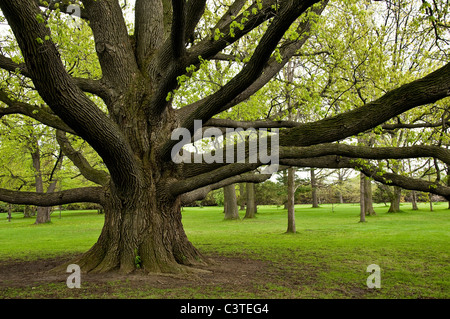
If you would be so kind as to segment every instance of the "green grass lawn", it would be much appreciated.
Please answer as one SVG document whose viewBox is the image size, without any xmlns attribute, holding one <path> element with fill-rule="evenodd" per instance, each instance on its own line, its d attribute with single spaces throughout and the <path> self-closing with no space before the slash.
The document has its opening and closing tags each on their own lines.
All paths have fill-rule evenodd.
<svg viewBox="0 0 450 319">
<path fill-rule="evenodd" d="M 223 207 L 185 208 L 183 212 L 183 221 L 188 237 L 196 247 L 206 254 L 248 258 L 267 261 L 273 269 L 279 269 L 276 283 L 269 280 L 262 286 L 256 287 L 252 293 L 217 289 L 209 292 L 191 291 L 190 296 L 194 298 L 261 297 L 286 298 L 350 298 L 357 295 L 366 298 L 450 298 L 450 284 L 449 248 L 450 240 L 450 211 L 445 203 L 435 204 L 432 212 L 426 204 L 420 205 L 420 211 L 410 211 L 410 204 L 405 203 L 402 207 L 403 212 L 392 214 L 386 213 L 388 207 L 375 204 L 376 216 L 366 217 L 367 223 L 359 223 L 359 205 L 334 205 L 334 212 L 329 204 L 314 209 L 307 205 L 296 205 L 297 234 L 285 234 L 287 220 L 286 211 L 275 206 L 259 206 L 256 219 L 232 221 L 223 220 Z M 43 225 L 33 225 L 34 219 L 25 219 L 15 213 L 11 222 L 7 221 L 6 214 L 0 214 L 0 260 L 19 259 L 30 260 L 86 251 L 94 244 L 100 233 L 104 217 L 95 212 L 83 211 L 72 211 L 53 214 L 51 223 Z M 366 269 L 369 264 L 378 264 L 381 269 L 381 289 L 369 289 L 365 284 L 369 274 Z M 180 289 L 169 294 L 176 297 L 177 293 L 186 295 L 186 290 Z M 284 280 L 291 280 L 291 285 L 280 284 Z M 161 290 L 156 296 L 166 296 Z M 293 289 L 292 280 L 296 283 Z"/>
</svg>

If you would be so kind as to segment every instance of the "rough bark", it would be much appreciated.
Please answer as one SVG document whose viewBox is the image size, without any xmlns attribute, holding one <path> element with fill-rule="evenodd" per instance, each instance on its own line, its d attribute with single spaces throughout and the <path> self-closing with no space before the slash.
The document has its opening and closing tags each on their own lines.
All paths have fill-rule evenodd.
<svg viewBox="0 0 450 319">
<path fill-rule="evenodd" d="M 108 195 L 108 199 L 104 205 L 105 221 L 103 229 L 96 244 L 80 258 L 74 261 L 85 271 L 102 272 L 113 270 L 119 270 L 124 273 L 128 273 L 139 268 L 149 272 L 164 273 L 170 273 L 189 272 L 194 270 L 186 266 L 197 266 L 204 263 L 204 259 L 200 252 L 189 242 L 183 228 L 181 220 L 180 200 L 173 201 L 163 196 L 158 201 L 154 201 L 155 194 L 150 193 L 157 191 L 153 188 L 148 188 L 135 193 L 135 197 L 127 203 L 123 203 L 113 189 Z"/>
</svg>

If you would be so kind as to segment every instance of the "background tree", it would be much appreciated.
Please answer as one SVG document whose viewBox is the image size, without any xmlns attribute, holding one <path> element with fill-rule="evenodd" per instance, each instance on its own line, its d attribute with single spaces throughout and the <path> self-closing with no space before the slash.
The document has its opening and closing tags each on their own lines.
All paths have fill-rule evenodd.
<svg viewBox="0 0 450 319">
<path fill-rule="evenodd" d="M 254 218 L 256 213 L 257 213 L 257 205 L 255 195 L 255 187 L 254 183 L 246 183 L 246 213 L 244 217 L 245 218 Z"/>
<path fill-rule="evenodd" d="M 224 219 L 229 220 L 240 219 L 239 215 L 237 201 L 235 186 L 234 184 L 231 184 L 224 187 L 224 215 L 225 213 Z"/>
</svg>

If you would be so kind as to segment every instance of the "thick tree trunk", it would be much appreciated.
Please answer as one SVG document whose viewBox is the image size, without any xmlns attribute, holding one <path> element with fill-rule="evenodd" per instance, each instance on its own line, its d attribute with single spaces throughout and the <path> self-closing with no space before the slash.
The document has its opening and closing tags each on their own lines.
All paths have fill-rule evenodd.
<svg viewBox="0 0 450 319">
<path fill-rule="evenodd" d="M 317 193 L 317 181 L 315 175 L 315 169 L 311 167 L 310 172 L 311 183 L 312 195 L 312 206 L 313 208 L 317 208 L 319 207 Z"/>
<path fill-rule="evenodd" d="M 108 201 L 104 204 L 105 220 L 104 226 L 97 242 L 92 248 L 77 260 L 71 262 L 79 265 L 83 271 L 100 272 L 115 270 L 125 273 L 129 273 L 137 269 L 142 269 L 147 272 L 158 273 L 177 273 L 190 272 L 195 269 L 187 266 L 197 266 L 204 263 L 204 258 L 201 254 L 189 241 L 184 231 L 181 219 L 181 207 L 179 198 L 174 201 L 155 192 L 155 188 L 151 187 L 137 191 L 135 197 L 126 201 L 122 200 L 112 191 L 107 195 Z"/>
<path fill-rule="evenodd" d="M 37 207 L 37 214 L 35 224 L 49 223 L 51 220 L 51 207 Z"/>
<path fill-rule="evenodd" d="M 224 219 L 229 220 L 239 219 L 239 215 L 237 203 L 236 193 L 235 188 L 235 184 L 231 184 L 231 185 L 226 186 L 222 189 L 224 189 L 224 210 L 225 214 Z"/>
<path fill-rule="evenodd" d="M 256 213 L 255 191 L 254 184 L 254 183 L 246 183 L 247 203 L 246 213 L 244 219 L 250 218 L 254 218 Z"/>
<path fill-rule="evenodd" d="M 287 233 L 296 233 L 295 216 L 295 170 L 292 166 L 288 170 L 288 222 Z"/>
<path fill-rule="evenodd" d="M 394 186 L 394 189 L 391 195 L 391 200 L 390 207 L 388 211 L 388 213 L 391 213 L 400 212 L 400 208 L 401 192 L 402 189 L 400 187 L 396 186 Z"/>
</svg>

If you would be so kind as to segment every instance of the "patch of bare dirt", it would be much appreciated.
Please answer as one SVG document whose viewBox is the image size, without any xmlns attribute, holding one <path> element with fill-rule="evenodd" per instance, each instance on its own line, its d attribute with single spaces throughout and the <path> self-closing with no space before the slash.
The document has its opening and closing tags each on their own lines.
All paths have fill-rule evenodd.
<svg viewBox="0 0 450 319">
<path fill-rule="evenodd" d="M 319 272 L 325 270 L 299 263 L 288 265 L 259 260 L 243 255 L 228 257 L 217 255 L 211 255 L 205 256 L 214 262 L 201 268 L 206 271 L 193 274 L 177 275 L 149 274 L 139 270 L 127 275 L 115 272 L 101 274 L 81 273 L 81 289 L 69 289 L 65 283 L 70 273 L 56 273 L 51 270 L 75 258 L 72 254 L 61 257 L 49 258 L 30 261 L 18 260 L 6 260 L 0 261 L 0 299 L 64 299 L 68 298 L 111 299 L 140 299 L 144 298 L 161 299 L 224 298 L 282 298 L 286 299 L 309 298 L 321 298 L 321 291 L 327 287 L 320 287 L 318 276 Z M 363 289 L 355 290 L 356 287 L 345 287 L 345 291 L 340 292 L 343 298 L 362 298 L 367 297 L 367 290 Z"/>
<path fill-rule="evenodd" d="M 89 273 L 81 275 L 82 285 L 90 298 L 127 297 L 118 295 L 118 291 L 130 291 L 134 297 L 139 297 L 138 290 L 148 294 L 151 290 L 156 292 L 155 297 L 184 298 L 186 294 L 179 295 L 181 287 L 189 292 L 199 294 L 221 289 L 228 292 L 244 292 L 249 295 L 257 293 L 271 281 L 279 281 L 280 275 L 280 269 L 269 262 L 239 257 L 208 256 L 214 263 L 202 268 L 205 272 L 183 275 L 172 275 L 146 274 L 140 270 L 128 275 L 112 272 L 104 274 L 93 274 Z M 0 261 L 0 298 L 54 298 L 83 297 L 83 289 L 68 289 L 65 284 L 69 273 L 56 273 L 49 271 L 70 260 L 75 256 L 66 256 L 28 261 L 18 260 Z M 283 282 L 286 283 L 288 278 L 284 277 Z M 291 284 L 296 285 L 295 280 Z M 144 295 L 140 297 L 148 297 Z"/>
</svg>

